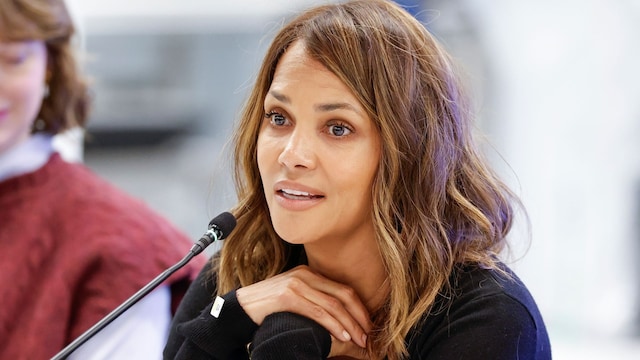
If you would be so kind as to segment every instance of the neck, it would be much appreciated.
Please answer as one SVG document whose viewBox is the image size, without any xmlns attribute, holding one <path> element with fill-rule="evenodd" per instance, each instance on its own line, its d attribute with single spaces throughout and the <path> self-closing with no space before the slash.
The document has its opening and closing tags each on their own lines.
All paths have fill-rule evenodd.
<svg viewBox="0 0 640 360">
<path fill-rule="evenodd" d="M 309 266 L 324 276 L 328 278 L 352 287 L 370 312 L 377 309 L 383 302 L 389 286 L 386 272 L 381 257 L 373 236 L 370 240 L 341 242 L 339 246 L 313 245 L 305 245 L 305 251 L 307 255 Z"/>
</svg>

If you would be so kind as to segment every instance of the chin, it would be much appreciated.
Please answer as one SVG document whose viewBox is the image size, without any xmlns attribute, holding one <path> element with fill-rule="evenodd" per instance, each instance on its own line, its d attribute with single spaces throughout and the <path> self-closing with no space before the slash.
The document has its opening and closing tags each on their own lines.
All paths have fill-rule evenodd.
<svg viewBox="0 0 640 360">
<path fill-rule="evenodd" d="M 309 236 L 314 233 L 311 227 L 298 224 L 290 218 L 286 217 L 278 220 L 274 218 L 272 220 L 273 227 L 278 236 L 284 241 L 293 245 L 303 245 L 314 240 Z"/>
<path fill-rule="evenodd" d="M 294 213 L 292 214 L 276 209 L 275 211 L 271 210 L 270 215 L 272 225 L 277 235 L 286 242 L 292 244 L 303 244 L 310 239 L 308 239 L 308 235 L 312 233 L 308 224 L 308 220 L 301 218 Z"/>
<path fill-rule="evenodd" d="M 283 229 L 277 226 L 274 226 L 276 232 L 281 239 L 286 242 L 293 245 L 302 245 L 308 242 L 309 238 L 305 237 L 304 234 L 305 233 L 301 234 L 302 229 L 292 229 L 288 226 L 287 229 Z"/>
</svg>

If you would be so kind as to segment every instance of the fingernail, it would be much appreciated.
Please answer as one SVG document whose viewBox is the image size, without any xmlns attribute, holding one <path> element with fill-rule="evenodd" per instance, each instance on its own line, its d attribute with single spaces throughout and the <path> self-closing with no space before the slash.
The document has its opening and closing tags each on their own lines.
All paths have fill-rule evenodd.
<svg viewBox="0 0 640 360">
<path fill-rule="evenodd" d="M 343 330 L 343 333 L 344 341 L 349 341 L 351 340 L 351 336 L 349 334 L 346 330 Z"/>
<path fill-rule="evenodd" d="M 364 334 L 363 333 L 362 340 L 363 347 L 366 347 L 367 340 L 367 336 L 368 335 Z"/>
</svg>

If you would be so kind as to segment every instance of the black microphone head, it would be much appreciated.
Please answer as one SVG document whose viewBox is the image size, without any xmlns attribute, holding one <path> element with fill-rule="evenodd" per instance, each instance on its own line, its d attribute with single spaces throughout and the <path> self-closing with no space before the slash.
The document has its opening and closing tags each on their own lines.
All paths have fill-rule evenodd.
<svg viewBox="0 0 640 360">
<path fill-rule="evenodd" d="M 236 219 L 231 213 L 227 212 L 223 212 L 211 220 L 209 224 L 209 229 L 216 231 L 216 235 L 219 235 L 217 240 L 221 240 L 228 236 L 235 227 L 236 225 Z"/>
</svg>

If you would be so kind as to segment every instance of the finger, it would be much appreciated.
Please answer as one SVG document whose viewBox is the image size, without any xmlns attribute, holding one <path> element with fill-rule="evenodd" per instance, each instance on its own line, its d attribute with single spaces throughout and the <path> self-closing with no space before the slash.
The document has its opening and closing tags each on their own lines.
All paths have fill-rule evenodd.
<svg viewBox="0 0 640 360">
<path fill-rule="evenodd" d="M 368 310 L 353 288 L 347 286 L 342 284 L 336 284 L 337 287 L 334 292 L 328 292 L 333 298 L 337 298 L 344 306 L 346 310 L 357 322 L 360 327 L 367 333 L 372 330 L 372 324 Z"/>
<path fill-rule="evenodd" d="M 294 312 L 312 319 L 320 324 L 336 337 L 345 340 L 353 339 L 359 345 L 366 347 L 366 334 L 372 327 L 366 309 L 354 291 L 350 288 L 344 285 L 328 279 L 314 272 L 306 266 L 300 266 L 284 273 L 248 286 L 241 288 L 236 291 L 237 300 L 247 314 L 256 324 L 260 325 L 266 316 L 272 313 L 284 311 Z"/>
<path fill-rule="evenodd" d="M 313 279 L 305 281 L 298 278 L 289 279 L 288 287 L 307 301 L 296 303 L 301 307 L 294 310 L 302 315 L 310 318 L 321 324 L 335 336 L 345 341 L 352 340 L 362 347 L 366 347 L 366 333 L 370 330 L 371 324 L 363 305 L 364 313 L 359 316 L 365 319 L 357 320 L 350 309 L 362 309 L 356 304 L 362 304 L 357 297 L 353 298 L 347 291 L 347 296 L 341 297 L 346 300 L 341 300 L 336 296 L 318 290 L 318 281 Z M 330 292 L 336 294 L 344 290 L 345 286 L 334 282 L 331 286 L 323 288 L 327 292 L 327 288 L 331 288 Z M 340 328 L 336 326 L 336 320 L 340 324 Z M 361 321 L 365 324 L 363 328 Z"/>
<path fill-rule="evenodd" d="M 366 337 L 365 332 L 339 300 L 315 288 L 316 283 L 321 281 L 321 277 L 309 276 L 310 272 L 304 269 L 299 269 L 298 271 L 290 273 L 285 276 L 277 276 L 236 290 L 236 296 L 239 304 L 247 314 L 256 324 L 261 325 L 266 316 L 273 313 L 286 311 L 293 312 L 312 319 L 324 327 L 337 338 L 347 341 L 353 339 L 364 346 Z M 309 283 L 315 285 L 310 287 Z"/>
<path fill-rule="evenodd" d="M 350 358 L 359 359 L 369 359 L 368 353 L 366 349 L 358 346 L 351 341 L 347 342 L 342 341 L 331 336 L 332 343 L 330 352 L 328 358 L 345 356 Z"/>
<path fill-rule="evenodd" d="M 295 276 L 300 278 L 315 289 L 325 293 L 341 301 L 347 309 L 358 322 L 363 329 L 369 331 L 372 325 L 369 316 L 368 310 L 355 291 L 350 287 L 341 283 L 336 282 L 316 273 L 306 266 L 300 266 L 294 269 L 296 271 Z"/>
<path fill-rule="evenodd" d="M 343 306 L 348 312 L 352 318 L 356 320 L 360 328 L 368 333 L 371 329 L 372 325 L 367 308 L 353 289 L 348 286 L 331 280 L 310 270 L 304 271 L 297 275 L 313 288 L 322 292 L 340 301 Z M 329 300 L 328 306 L 331 306 L 331 301 Z"/>
</svg>

